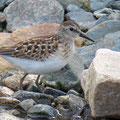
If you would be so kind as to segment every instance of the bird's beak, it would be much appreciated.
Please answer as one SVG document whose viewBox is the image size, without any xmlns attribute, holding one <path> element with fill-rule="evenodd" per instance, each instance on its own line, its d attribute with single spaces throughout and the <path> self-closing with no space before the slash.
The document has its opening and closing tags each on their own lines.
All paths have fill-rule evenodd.
<svg viewBox="0 0 120 120">
<path fill-rule="evenodd" d="M 81 32 L 79 32 L 79 36 L 88 40 L 89 40 L 93 42 L 96 42 L 90 38 L 83 33 Z"/>
</svg>

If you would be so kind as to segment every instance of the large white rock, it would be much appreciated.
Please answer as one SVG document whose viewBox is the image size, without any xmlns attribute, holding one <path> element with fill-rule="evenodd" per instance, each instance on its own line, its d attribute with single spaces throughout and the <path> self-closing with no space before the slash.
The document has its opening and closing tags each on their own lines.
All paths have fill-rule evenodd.
<svg viewBox="0 0 120 120">
<path fill-rule="evenodd" d="M 98 50 L 97 51 L 96 56 L 90 66 L 88 70 L 83 71 L 82 76 L 81 84 L 85 94 L 85 98 L 87 99 L 89 103 L 91 108 L 92 114 L 95 117 L 120 117 L 120 52 L 113 51 L 108 49 L 100 49 Z"/>
</svg>

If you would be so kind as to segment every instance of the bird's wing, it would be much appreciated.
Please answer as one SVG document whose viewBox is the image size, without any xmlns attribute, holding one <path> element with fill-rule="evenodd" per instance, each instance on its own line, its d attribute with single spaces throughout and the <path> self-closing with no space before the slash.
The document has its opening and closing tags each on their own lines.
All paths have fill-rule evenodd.
<svg viewBox="0 0 120 120">
<path fill-rule="evenodd" d="M 4 47 L 0 48 L 0 55 L 5 55 L 14 57 L 18 58 L 22 58 L 34 60 L 44 60 L 50 56 L 52 54 L 58 49 L 58 44 L 59 40 L 58 36 L 54 35 L 47 35 L 49 36 L 45 36 L 32 38 L 26 41 L 22 42 L 19 43 L 9 48 Z"/>
</svg>

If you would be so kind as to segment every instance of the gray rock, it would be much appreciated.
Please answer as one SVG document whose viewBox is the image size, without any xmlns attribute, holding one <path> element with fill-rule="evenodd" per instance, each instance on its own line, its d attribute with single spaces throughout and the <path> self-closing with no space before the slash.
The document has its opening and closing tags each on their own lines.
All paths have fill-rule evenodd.
<svg viewBox="0 0 120 120">
<path fill-rule="evenodd" d="M 110 14 L 108 17 L 109 19 L 120 20 L 120 10 L 119 12 L 115 12 Z"/>
<path fill-rule="evenodd" d="M 15 0 L 7 0 L 6 3 L 6 5 L 8 5 L 14 1 Z"/>
<path fill-rule="evenodd" d="M 5 9 L 5 6 L 10 4 L 10 3 L 14 1 L 15 0 L 1 0 L 0 3 L 0 9 L 1 11 L 4 7 Z"/>
<path fill-rule="evenodd" d="M 71 110 L 75 112 L 75 114 L 79 114 L 78 115 L 82 112 L 85 107 L 86 103 L 84 99 L 78 96 L 71 94 L 69 94 L 69 105 L 71 109 Z"/>
<path fill-rule="evenodd" d="M 81 0 L 56 0 L 66 9 L 68 5 L 73 4 L 78 6 L 81 7 L 83 6 L 83 1 Z"/>
<path fill-rule="evenodd" d="M 37 1 L 31 0 L 32 1 L 20 0 L 15 0 L 14 2 L 7 7 L 4 11 L 7 17 L 6 22 L 7 20 L 7 30 L 9 31 L 13 31 L 15 30 L 26 26 L 37 25 L 45 23 L 61 23 L 63 21 L 64 17 L 64 11 L 62 6 L 55 0 L 41 0 Z"/>
<path fill-rule="evenodd" d="M 98 18 L 102 16 L 108 15 L 107 16 L 111 14 L 112 12 L 113 14 L 113 10 L 109 8 L 105 8 L 98 10 L 94 12 L 94 16 Z"/>
<path fill-rule="evenodd" d="M 81 12 L 70 12 L 65 15 L 66 19 L 69 20 L 73 20 L 77 23 L 78 23 L 81 29 L 81 30 L 86 31 L 91 28 L 94 24 L 96 20 L 93 15 L 92 13 L 84 11 L 79 11 Z"/>
<path fill-rule="evenodd" d="M 113 0 L 107 4 L 107 7 L 109 7 L 113 9 L 117 9 L 120 10 L 120 1 L 118 0 Z"/>
<path fill-rule="evenodd" d="M 38 105 L 35 105 L 28 110 L 28 116 L 32 118 L 45 118 L 49 119 L 52 118 L 56 118 L 58 115 L 56 110 L 52 107 L 48 105 L 36 104 Z"/>
<path fill-rule="evenodd" d="M 110 21 L 106 21 L 94 27 L 87 32 L 87 35 L 91 38 L 97 42 L 105 38 L 104 37 L 104 36 L 110 33 L 111 33 L 115 32 L 120 31 L 120 21 L 116 20 L 108 20 Z"/>
<path fill-rule="evenodd" d="M 49 87 L 46 87 L 44 90 L 45 95 L 46 94 L 49 94 L 55 97 L 55 98 L 59 96 L 66 95 L 66 93 L 60 90 Z"/>
<path fill-rule="evenodd" d="M 104 15 L 100 17 L 99 18 L 96 22 L 92 27 L 94 27 L 99 24 L 104 22 L 105 21 L 110 20 L 107 15 Z"/>
<path fill-rule="evenodd" d="M 83 11 L 85 10 L 81 8 L 76 5 L 72 4 L 71 4 L 67 6 L 67 12 L 76 12 Z"/>
<path fill-rule="evenodd" d="M 36 103 L 40 103 L 40 102 L 44 104 L 45 104 L 47 100 L 48 104 L 50 104 L 54 99 L 54 97 L 53 96 L 42 93 L 40 93 L 25 91 L 20 90 L 16 92 L 15 93 L 13 96 L 15 98 L 21 101 L 28 99 L 33 99 Z"/>
<path fill-rule="evenodd" d="M 114 10 L 110 8 L 104 8 L 99 10 L 98 10 L 94 12 L 94 16 L 97 18 L 99 18 L 99 17 L 107 15 L 108 16 L 111 14 L 120 14 L 120 11 L 118 10 Z"/>
<path fill-rule="evenodd" d="M 90 7 L 92 11 L 95 11 L 106 7 L 109 2 L 113 0 L 90 0 Z"/>
<path fill-rule="evenodd" d="M 80 81 L 77 76 L 75 72 L 74 74 L 74 72 L 69 66 L 65 66 L 63 69 L 54 73 L 52 73 L 45 75 L 41 76 L 40 81 L 41 79 L 41 81 L 44 85 L 53 87 L 61 90 L 66 91 L 70 90 L 72 88 L 78 91 L 81 89 L 79 85 Z"/>
<path fill-rule="evenodd" d="M 23 101 L 16 106 L 17 108 L 19 106 L 26 111 L 34 105 L 36 104 L 34 100 L 32 99 L 27 99 Z"/>
</svg>

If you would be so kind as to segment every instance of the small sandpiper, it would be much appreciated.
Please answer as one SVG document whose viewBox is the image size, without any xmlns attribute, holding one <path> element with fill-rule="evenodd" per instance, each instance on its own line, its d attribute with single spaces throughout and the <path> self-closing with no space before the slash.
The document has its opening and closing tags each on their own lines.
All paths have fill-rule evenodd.
<svg viewBox="0 0 120 120">
<path fill-rule="evenodd" d="M 93 42 L 95 41 L 91 39 L 81 32 L 79 25 L 73 21 L 66 21 L 61 24 L 56 34 L 47 35 L 45 36 L 35 37 L 30 39 L 23 42 L 21 42 L 11 47 L 4 47 L 0 48 L 0 56 L 1 56 L 15 66 L 23 70 L 25 73 L 24 77 L 21 79 L 20 84 L 20 88 L 22 88 L 22 83 L 27 75 L 30 74 L 37 74 L 38 76 L 35 82 L 38 88 L 40 87 L 39 84 L 39 78 L 41 74 L 44 74 L 57 71 L 64 67 L 69 61 L 71 59 L 74 52 L 74 42 L 75 38 L 79 37 L 83 37 Z"/>
</svg>

